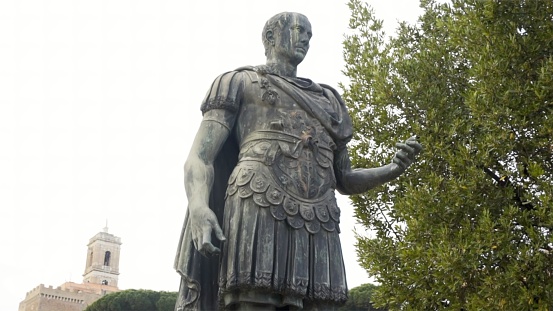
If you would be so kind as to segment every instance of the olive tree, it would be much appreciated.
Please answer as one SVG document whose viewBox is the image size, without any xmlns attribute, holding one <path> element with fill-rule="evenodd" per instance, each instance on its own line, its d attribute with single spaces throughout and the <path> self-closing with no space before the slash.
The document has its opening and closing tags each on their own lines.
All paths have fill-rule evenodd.
<svg viewBox="0 0 553 311">
<path fill-rule="evenodd" d="M 553 305 L 553 123 L 553 2 L 548 0 L 495 1 L 471 0 L 446 2 L 422 1 L 423 13 L 416 24 L 401 23 L 394 36 L 387 37 L 370 7 L 358 0 L 350 0 L 350 30 L 344 41 L 345 73 L 349 81 L 341 86 L 351 112 L 356 133 L 351 146 L 352 163 L 359 167 L 377 166 L 392 160 L 394 143 L 416 134 L 425 148 L 418 160 L 404 176 L 377 189 L 352 198 L 358 220 L 373 231 L 375 235 L 359 237 L 357 245 L 361 263 L 380 284 L 373 298 L 380 305 L 395 310 L 550 310 Z"/>
</svg>

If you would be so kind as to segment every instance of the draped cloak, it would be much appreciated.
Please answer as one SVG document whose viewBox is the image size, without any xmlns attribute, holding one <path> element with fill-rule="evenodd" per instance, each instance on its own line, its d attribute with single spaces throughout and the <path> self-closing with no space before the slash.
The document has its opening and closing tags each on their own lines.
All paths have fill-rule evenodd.
<svg viewBox="0 0 553 311">
<path fill-rule="evenodd" d="M 214 109 L 225 109 L 240 114 L 244 85 L 259 87 L 262 94 L 263 100 L 272 101 L 279 92 L 288 96 L 306 113 L 320 123 L 332 139 L 334 156 L 331 156 L 334 171 L 343 169 L 336 161 L 337 155 L 343 152 L 352 135 L 352 124 L 345 105 L 336 91 L 327 85 L 314 83 L 307 79 L 282 77 L 267 72 L 265 66 L 257 67 L 242 67 L 232 72 L 228 72 L 218 77 L 214 82 L 202 104 L 202 113 Z M 217 310 L 220 306 L 219 274 L 220 264 L 219 256 L 204 257 L 193 246 L 187 210 L 175 260 L 174 267 L 181 276 L 180 292 L 177 301 L 176 310 Z M 228 138 L 214 161 L 214 183 L 210 192 L 209 205 L 216 215 L 222 225 L 225 206 L 225 195 L 227 191 L 229 178 L 238 162 L 238 156 L 240 152 L 239 139 L 234 126 Z M 314 100 L 313 92 L 324 95 L 326 105 L 321 105 Z M 221 243 L 213 237 L 212 242 L 216 247 L 221 248 Z M 347 298 L 344 293 L 344 297 L 333 297 L 337 300 L 343 300 Z M 338 180 L 334 187 L 340 190 L 341 186 Z M 341 261 L 341 250 L 339 255 Z"/>
</svg>

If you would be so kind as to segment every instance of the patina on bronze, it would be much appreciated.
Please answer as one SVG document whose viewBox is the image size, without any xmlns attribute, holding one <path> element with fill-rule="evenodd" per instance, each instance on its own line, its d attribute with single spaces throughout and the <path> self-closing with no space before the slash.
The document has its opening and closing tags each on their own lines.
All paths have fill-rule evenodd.
<svg viewBox="0 0 553 311">
<path fill-rule="evenodd" d="M 340 96 L 332 87 L 295 76 L 297 68 L 306 55 L 312 34 L 310 22 L 303 14 L 284 12 L 269 19 L 262 32 L 267 60 L 265 65 L 244 67 L 223 74 L 215 79 L 201 106 L 203 119 L 185 165 L 185 187 L 188 200 L 188 209 L 174 266 L 181 276 L 180 292 L 175 310 L 335 310 L 347 300 L 347 288 L 339 234 L 339 209 L 336 203 L 335 189 L 344 194 L 362 193 L 400 176 L 413 161 L 422 148 L 415 138 L 396 144 L 399 150 L 390 164 L 375 168 L 352 170 L 346 146 L 352 136 L 351 120 Z"/>
</svg>

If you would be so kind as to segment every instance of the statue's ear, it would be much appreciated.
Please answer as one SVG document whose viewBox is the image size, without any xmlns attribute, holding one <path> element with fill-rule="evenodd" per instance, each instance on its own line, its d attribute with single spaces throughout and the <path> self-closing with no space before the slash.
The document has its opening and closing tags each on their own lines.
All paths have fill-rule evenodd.
<svg viewBox="0 0 553 311">
<path fill-rule="evenodd" d="M 265 34 L 265 38 L 273 47 L 275 43 L 275 40 L 274 35 L 272 30 L 268 30 Z"/>
</svg>

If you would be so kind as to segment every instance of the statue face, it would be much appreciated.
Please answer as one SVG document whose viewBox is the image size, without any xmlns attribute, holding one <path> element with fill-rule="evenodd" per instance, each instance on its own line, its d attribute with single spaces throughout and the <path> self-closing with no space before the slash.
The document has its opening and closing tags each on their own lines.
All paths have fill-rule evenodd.
<svg viewBox="0 0 553 311">
<path fill-rule="evenodd" d="M 308 19 L 304 15 L 298 14 L 293 14 L 287 24 L 280 29 L 280 32 L 275 34 L 275 46 L 273 47 L 273 51 L 276 58 L 279 61 L 290 63 L 297 66 L 305 57 L 309 49 L 309 44 L 312 34 L 311 25 Z"/>
</svg>

